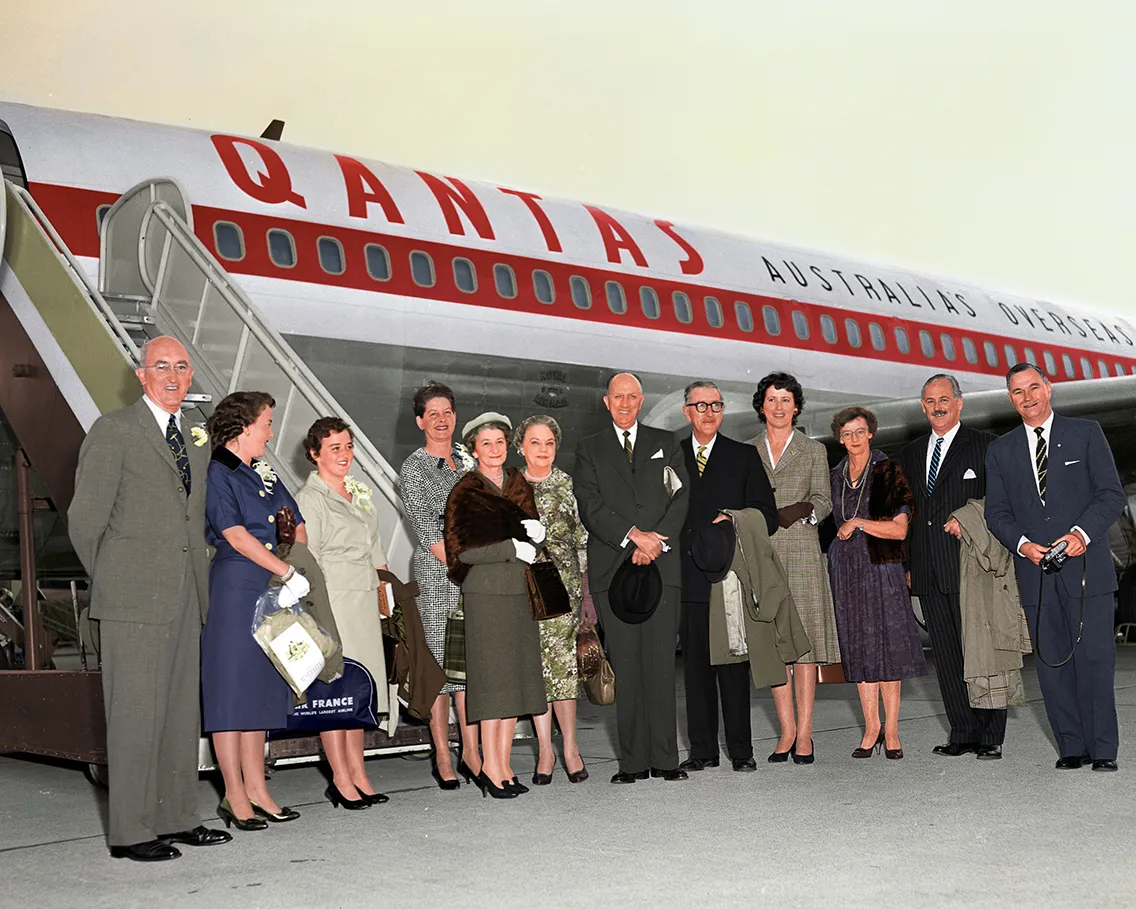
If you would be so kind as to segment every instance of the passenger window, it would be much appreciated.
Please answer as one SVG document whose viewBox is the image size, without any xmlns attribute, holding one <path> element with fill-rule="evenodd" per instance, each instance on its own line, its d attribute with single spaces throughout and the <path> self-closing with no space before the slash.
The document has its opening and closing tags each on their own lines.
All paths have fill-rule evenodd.
<svg viewBox="0 0 1136 909">
<path fill-rule="evenodd" d="M 389 280 L 391 276 L 390 260 L 386 249 L 378 244 L 368 243 L 364 250 L 368 273 L 374 280 L 383 281 Z"/>
<path fill-rule="evenodd" d="M 111 204 L 104 204 L 97 207 L 96 214 L 97 229 L 101 234 L 101 229 L 104 222 L 105 218 L 111 207 Z"/>
<path fill-rule="evenodd" d="M 968 363 L 973 365 L 978 363 L 978 353 L 974 342 L 969 337 L 963 336 L 962 341 L 964 355 Z"/>
<path fill-rule="evenodd" d="M 935 357 L 935 351 L 934 342 L 929 332 L 920 329 L 919 335 L 921 351 L 926 358 L 931 359 Z"/>
<path fill-rule="evenodd" d="M 1062 354 L 1062 363 L 1066 377 L 1067 379 L 1075 379 L 1075 368 L 1071 357 L 1067 354 Z"/>
<path fill-rule="evenodd" d="M 947 360 L 952 361 L 956 358 L 956 352 L 953 337 L 946 333 L 940 334 L 940 340 L 943 352 Z"/>
<path fill-rule="evenodd" d="M 1019 362 L 1016 350 L 1012 345 L 1008 344 L 1004 346 L 1004 354 L 1007 367 L 1011 368 Z"/>
<path fill-rule="evenodd" d="M 835 322 L 832 317 L 823 313 L 820 317 L 820 322 L 823 339 L 830 344 L 836 344 L 838 339 Z"/>
<path fill-rule="evenodd" d="M 991 367 L 998 367 L 998 356 L 996 347 L 993 342 L 987 341 L 983 341 L 983 348 L 987 365 Z"/>
<path fill-rule="evenodd" d="M 721 328 L 724 323 L 724 314 L 720 302 L 717 298 L 710 296 L 704 297 L 704 306 L 707 321 L 712 328 Z"/>
<path fill-rule="evenodd" d="M 422 287 L 432 287 L 435 283 L 435 277 L 434 264 L 432 258 L 428 253 L 421 251 L 411 251 L 410 260 L 412 277 L 415 283 Z"/>
<path fill-rule="evenodd" d="M 325 272 L 335 275 L 342 274 L 345 270 L 344 254 L 342 246 L 338 240 L 328 237 L 319 237 L 317 244 L 320 266 Z"/>
<path fill-rule="evenodd" d="M 517 297 L 517 285 L 514 271 L 510 266 L 502 264 L 494 264 L 494 279 L 497 292 L 502 298 L 511 299 Z"/>
<path fill-rule="evenodd" d="M 851 318 L 845 318 L 845 330 L 848 343 L 854 348 L 860 348 L 862 344 L 861 330 L 857 322 Z"/>
<path fill-rule="evenodd" d="M 651 288 L 646 286 L 642 286 L 639 293 L 642 313 L 646 318 L 653 320 L 657 320 L 661 314 L 661 307 L 657 293 Z"/>
<path fill-rule="evenodd" d="M 283 268 L 290 268 L 296 265 L 296 257 L 294 240 L 290 233 L 281 229 L 270 229 L 267 234 L 267 240 L 270 257 L 274 264 Z"/>
<path fill-rule="evenodd" d="M 764 326 L 766 331 L 769 335 L 774 337 L 779 336 L 781 332 L 780 317 L 776 308 L 770 305 L 765 305 L 762 310 Z"/>
<path fill-rule="evenodd" d="M 1131 374 L 1136 377 L 1136 365 L 1134 365 L 1130 367 Z"/>
<path fill-rule="evenodd" d="M 882 351 L 886 349 L 886 338 L 883 329 L 878 323 L 870 322 L 868 327 L 870 341 L 872 346 L 875 350 Z"/>
<path fill-rule="evenodd" d="M 901 327 L 894 328 L 894 334 L 897 347 L 900 352 L 905 355 L 910 353 L 910 343 L 907 331 Z"/>
<path fill-rule="evenodd" d="M 538 301 L 544 304 L 549 305 L 553 304 L 555 299 L 555 287 L 552 278 L 548 272 L 541 270 L 533 270 L 533 281 L 534 293 Z"/>
<path fill-rule="evenodd" d="M 1102 360 L 1098 360 L 1099 377 L 1103 378 L 1109 375 L 1107 364 Z"/>
<path fill-rule="evenodd" d="M 592 302 L 590 286 L 587 281 L 581 276 L 572 276 L 570 279 L 570 293 L 574 304 L 578 309 L 587 310 L 591 308 Z"/>
<path fill-rule="evenodd" d="M 1126 375 L 1125 373 L 1123 365 L 1119 363 L 1114 363 L 1114 375 L 1118 377 Z"/>
<path fill-rule="evenodd" d="M 1038 365 L 1038 361 L 1033 349 L 1029 347 L 1024 347 L 1024 353 L 1025 361 L 1030 364 L 1036 366 Z"/>
<path fill-rule="evenodd" d="M 748 304 L 743 301 L 735 301 L 734 307 L 736 320 L 739 327 L 743 332 L 752 332 L 754 328 L 752 313 Z"/>
<path fill-rule="evenodd" d="M 693 310 L 688 295 L 682 292 L 672 292 L 672 301 L 676 318 L 680 323 L 689 324 L 693 321 Z"/>
<path fill-rule="evenodd" d="M 455 286 L 464 293 L 474 293 L 477 289 L 477 280 L 475 268 L 472 262 L 466 258 L 458 257 L 453 259 L 452 263 Z"/>
<path fill-rule="evenodd" d="M 221 258 L 231 261 L 241 261 L 245 255 L 242 230 L 237 225 L 230 222 L 219 221 L 214 223 L 214 238 L 217 251 Z"/>
<path fill-rule="evenodd" d="M 808 340 L 810 336 L 810 328 L 808 319 L 805 313 L 795 309 L 792 314 L 792 321 L 795 333 L 798 338 L 802 340 Z"/>
<path fill-rule="evenodd" d="M 1056 361 L 1051 351 L 1045 350 L 1043 353 L 1043 357 L 1046 370 L 1050 376 L 1056 377 L 1058 373 Z"/>
<path fill-rule="evenodd" d="M 1081 358 L 1080 362 L 1082 370 L 1083 379 L 1089 379 L 1093 378 L 1093 370 L 1090 361 L 1086 358 Z"/>
<path fill-rule="evenodd" d="M 627 303 L 625 293 L 621 283 L 614 281 L 607 281 L 605 284 L 605 291 L 609 308 L 612 313 L 620 315 L 625 314 L 627 310 Z"/>
</svg>

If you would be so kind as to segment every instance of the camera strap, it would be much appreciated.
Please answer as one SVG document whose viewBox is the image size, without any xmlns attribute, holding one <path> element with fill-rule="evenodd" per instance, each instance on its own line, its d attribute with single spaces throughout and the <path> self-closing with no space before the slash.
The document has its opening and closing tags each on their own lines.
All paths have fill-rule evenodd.
<svg viewBox="0 0 1136 909">
<path fill-rule="evenodd" d="M 1038 659 L 1048 667 L 1054 669 L 1062 667 L 1069 663 L 1073 656 L 1076 648 L 1081 641 L 1083 632 L 1087 579 L 1087 551 L 1082 557 L 1082 568 L 1079 621 L 1077 636 L 1067 656 L 1059 662 L 1051 663 L 1045 659 L 1041 652 L 1041 616 L 1045 571 L 1039 571 L 1039 587 L 1036 624 L 1037 632 L 1035 646 L 1035 651 Z"/>
</svg>

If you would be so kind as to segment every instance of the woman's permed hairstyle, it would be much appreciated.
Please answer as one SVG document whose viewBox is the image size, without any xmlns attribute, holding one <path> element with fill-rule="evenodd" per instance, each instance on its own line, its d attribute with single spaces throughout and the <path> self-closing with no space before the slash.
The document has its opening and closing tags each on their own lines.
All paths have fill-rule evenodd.
<svg viewBox="0 0 1136 909">
<path fill-rule="evenodd" d="M 878 429 L 878 419 L 872 410 L 859 406 L 851 406 L 841 410 L 834 416 L 830 427 L 834 438 L 839 441 L 841 432 L 844 426 L 858 418 L 862 418 L 866 421 L 868 430 L 871 435 L 875 435 Z"/>
<path fill-rule="evenodd" d="M 802 386 L 793 375 L 783 372 L 773 372 L 762 378 L 753 397 L 752 405 L 762 423 L 768 422 L 763 411 L 763 406 L 767 391 L 771 388 L 781 389 L 789 392 L 793 395 L 796 412 L 793 416 L 791 424 L 796 425 L 799 415 L 804 412 L 805 400 Z"/>
<path fill-rule="evenodd" d="M 456 410 L 456 403 L 454 394 L 451 388 L 443 383 L 429 382 L 416 390 L 413 396 L 413 409 L 415 417 L 420 418 L 424 416 L 427 403 L 431 400 L 437 398 L 444 398 L 448 400 L 451 408 Z"/>
<path fill-rule="evenodd" d="M 500 430 L 508 441 L 512 428 L 507 424 L 496 420 L 492 420 L 479 424 L 466 435 L 463 439 L 463 443 L 466 449 L 472 454 L 475 450 L 475 444 L 478 437 L 485 430 Z"/>
<path fill-rule="evenodd" d="M 270 408 L 275 407 L 275 400 L 270 394 L 258 391 L 243 391 L 229 394 L 219 402 L 208 421 L 208 430 L 213 447 L 223 446 L 239 436 L 245 428 L 256 422 L 266 407 Z"/>
<path fill-rule="evenodd" d="M 548 415 L 535 415 L 525 419 L 519 424 L 514 432 L 512 441 L 517 452 L 523 454 L 524 439 L 526 434 L 533 426 L 540 425 L 544 426 L 551 430 L 557 450 L 561 448 L 562 433 L 559 425 L 555 419 Z"/>
<path fill-rule="evenodd" d="M 304 441 L 304 453 L 308 461 L 314 464 L 321 451 L 323 440 L 336 433 L 347 431 L 353 442 L 354 435 L 349 425 L 339 417 L 330 416 L 317 419 L 310 427 Z"/>
</svg>

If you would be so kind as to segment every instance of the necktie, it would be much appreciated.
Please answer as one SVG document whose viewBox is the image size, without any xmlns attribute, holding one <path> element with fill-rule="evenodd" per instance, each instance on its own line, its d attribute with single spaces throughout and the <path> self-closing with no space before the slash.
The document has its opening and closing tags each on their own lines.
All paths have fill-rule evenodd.
<svg viewBox="0 0 1136 909">
<path fill-rule="evenodd" d="M 624 446 L 624 451 L 629 462 L 633 462 L 633 447 L 630 438 L 630 430 L 623 430 Z"/>
<path fill-rule="evenodd" d="M 701 476 L 705 469 L 707 462 L 707 458 L 705 454 L 706 446 L 699 446 L 696 456 L 696 463 L 699 475 Z"/>
<path fill-rule="evenodd" d="M 173 456 L 187 495 L 189 494 L 191 487 L 190 464 L 184 438 L 177 425 L 176 415 L 171 414 L 167 425 L 166 440 Z"/>
<path fill-rule="evenodd" d="M 930 496 L 933 492 L 935 486 L 941 455 L 944 438 L 938 437 L 933 451 L 929 467 L 927 481 L 927 495 Z"/>
<path fill-rule="evenodd" d="M 1043 427 L 1036 427 L 1034 431 L 1037 437 L 1037 444 L 1035 454 L 1035 461 L 1039 494 L 1043 504 L 1046 497 L 1046 481 L 1048 460 L 1047 445 L 1043 435 Z"/>
</svg>

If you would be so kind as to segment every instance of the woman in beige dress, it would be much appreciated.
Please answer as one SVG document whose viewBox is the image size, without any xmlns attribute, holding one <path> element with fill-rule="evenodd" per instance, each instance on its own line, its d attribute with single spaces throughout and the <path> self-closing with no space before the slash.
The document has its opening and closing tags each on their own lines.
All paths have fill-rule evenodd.
<svg viewBox="0 0 1136 909">
<path fill-rule="evenodd" d="M 805 403 L 802 386 L 792 375 L 778 372 L 766 375 L 760 382 L 752 403 L 766 429 L 754 440 L 773 487 L 781 525 L 772 538 L 773 547 L 786 570 L 792 595 L 812 647 L 795 665 L 786 667 L 787 684 L 772 689 L 781 729 L 779 743 L 767 760 L 772 763 L 786 762 L 791 754 L 796 764 L 813 763 L 812 720 L 819 665 L 841 662 L 834 609 L 825 559 L 820 549 L 817 525 L 832 512 L 829 472 L 825 447 L 794 428 Z"/>
<path fill-rule="evenodd" d="M 349 474 L 353 463 L 353 434 L 347 423 L 335 416 L 316 419 L 305 438 L 305 454 L 317 466 L 296 496 L 308 526 L 308 545 L 325 577 L 331 607 L 340 636 L 343 655 L 364 665 L 375 681 L 375 713 L 385 713 L 390 710 L 380 617 L 389 614 L 379 595 L 378 570 L 386 570 L 387 559 L 379 534 L 378 520 L 369 489 Z M 356 728 L 321 732 L 322 745 L 334 775 L 327 797 L 345 807 L 356 808 L 387 802 L 387 797 L 372 787 L 364 767 L 364 729 Z"/>
</svg>

